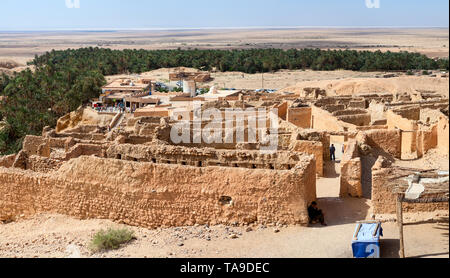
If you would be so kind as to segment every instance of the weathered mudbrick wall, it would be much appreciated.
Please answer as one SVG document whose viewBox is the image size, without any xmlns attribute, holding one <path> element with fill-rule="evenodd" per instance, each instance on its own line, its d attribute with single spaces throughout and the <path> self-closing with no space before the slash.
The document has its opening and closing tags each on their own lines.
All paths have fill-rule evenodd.
<svg viewBox="0 0 450 278">
<path fill-rule="evenodd" d="M 401 153 L 404 155 L 408 155 L 417 151 L 417 137 L 418 127 L 417 120 L 413 120 L 420 118 L 420 110 L 414 109 L 406 109 L 404 110 L 396 110 L 395 112 L 391 110 L 387 112 L 387 125 L 390 130 L 395 130 L 397 129 L 401 131 L 402 141 L 402 146 Z"/>
<path fill-rule="evenodd" d="M 312 108 L 312 128 L 318 130 L 333 132 L 339 132 L 349 130 L 355 130 L 356 126 L 339 120 L 329 112 L 313 105 Z"/>
<path fill-rule="evenodd" d="M 323 157 L 323 145 L 321 142 L 315 141 L 310 141 L 298 140 L 293 143 L 292 150 L 296 152 L 303 153 L 308 153 L 306 154 L 314 155 L 316 163 L 316 170 L 317 174 L 320 178 L 324 176 L 323 166 L 324 162 Z"/>
<path fill-rule="evenodd" d="M 345 197 L 349 196 L 354 197 L 362 197 L 362 185 L 361 181 L 362 173 L 362 168 L 361 159 L 359 156 L 359 152 L 357 142 L 354 140 L 349 142 L 345 152 L 342 158 L 341 165 L 340 190 L 340 197 Z"/>
<path fill-rule="evenodd" d="M 374 167 L 372 170 L 372 198 L 373 212 L 376 214 L 396 214 L 396 196 L 393 192 L 393 188 L 391 183 L 389 181 L 395 174 L 395 168 L 380 168 Z M 448 210 L 449 207 L 448 203 L 435 203 L 419 204 L 403 203 L 403 208 L 404 212 L 430 212 L 438 210 Z M 430 195 L 426 197 L 444 197 L 438 195 L 434 196 Z"/>
<path fill-rule="evenodd" d="M 298 108 L 289 108 L 287 114 L 287 121 L 293 124 L 298 127 L 305 128 L 311 128 L 312 111 L 312 107 L 302 107 Z"/>
<path fill-rule="evenodd" d="M 437 142 L 438 140 L 437 146 L 438 144 L 438 151 L 443 154 L 448 154 L 449 150 L 449 118 L 443 115 L 441 115 L 439 120 L 438 127 Z"/>
<path fill-rule="evenodd" d="M 29 157 L 28 158 L 26 164 L 26 169 L 31 170 L 35 172 L 47 173 L 57 169 L 61 166 L 63 162 L 62 161 L 40 156 L 33 155 Z"/>
<path fill-rule="evenodd" d="M 16 156 L 15 154 L 11 155 L 5 156 L 0 156 L 0 167 L 5 167 L 7 168 L 12 167 L 13 164 L 15 160 Z"/>
<path fill-rule="evenodd" d="M 384 130 L 373 130 L 365 131 L 358 136 L 358 141 L 363 142 L 374 148 L 378 148 L 383 150 L 387 153 L 391 155 L 396 158 L 401 158 L 401 146 L 402 148 L 401 132 L 398 130 Z"/>
<path fill-rule="evenodd" d="M 120 144 L 113 144 L 107 149 L 106 154 L 107 158 L 140 162 L 149 162 L 167 164 L 171 164 L 188 165 L 201 167 L 206 166 L 218 166 L 240 168 L 288 170 L 295 167 L 298 162 L 302 160 L 303 154 L 290 151 L 280 151 L 275 154 L 266 154 L 262 153 L 258 150 L 220 150 L 209 148 L 191 148 L 169 145 L 142 145 Z"/>
<path fill-rule="evenodd" d="M 0 168 L 0 220 L 14 219 L 18 215 L 30 216 L 44 212 L 58 213 L 84 219 L 94 218 L 107 219 L 131 225 L 151 228 L 202 224 L 265 223 L 308 224 L 307 205 L 316 199 L 315 164 L 312 156 L 304 156 L 294 169 L 269 171 L 254 169 L 215 167 L 196 167 L 135 162 L 82 156 L 64 163 L 58 171 L 47 174 L 15 169 Z"/>
</svg>

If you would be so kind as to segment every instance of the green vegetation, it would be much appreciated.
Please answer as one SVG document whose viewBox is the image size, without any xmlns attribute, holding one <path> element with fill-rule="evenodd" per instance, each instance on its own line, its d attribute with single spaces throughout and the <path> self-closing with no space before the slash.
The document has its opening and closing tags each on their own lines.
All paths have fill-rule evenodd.
<svg viewBox="0 0 450 278">
<path fill-rule="evenodd" d="M 334 70 L 341 69 L 359 71 L 374 71 L 411 70 L 415 69 L 426 70 L 444 68 L 449 69 L 448 59 L 441 59 L 436 61 L 418 53 L 401 52 L 361 51 L 346 50 L 294 49 L 289 50 L 273 49 L 229 50 L 123 50 L 123 51 L 99 48 L 85 48 L 76 50 L 53 51 L 36 58 L 31 64 L 42 66 L 49 64 L 64 65 L 69 65 L 73 67 L 99 71 L 104 75 L 112 75 L 130 72 L 137 73 L 162 68 L 182 66 L 196 68 L 202 70 L 211 70 L 215 68 L 222 72 L 231 71 L 238 71 L 247 73 L 268 72 L 283 69 L 291 69 Z"/>
<path fill-rule="evenodd" d="M 4 120 L 5 126 L 0 132 L 0 154 L 9 154 L 19 151 L 25 135 L 39 135 L 45 126 L 55 126 L 58 118 L 74 110 L 91 99 L 98 97 L 105 82 L 104 76 L 109 75 L 129 73 L 139 73 L 165 67 L 190 67 L 202 70 L 239 71 L 247 73 L 268 72 L 286 69 L 334 70 L 339 69 L 362 71 L 418 70 L 449 69 L 449 59 L 434 60 L 420 54 L 404 52 L 397 53 L 343 50 L 297 49 L 288 50 L 274 49 L 226 50 L 115 50 L 99 48 L 84 48 L 75 50 L 52 51 L 36 58 L 28 64 L 35 66 L 35 71 L 26 70 L 11 77 L 4 75 L 0 78 L 0 95 L 5 97 L 0 103 L 0 119 Z"/>
<path fill-rule="evenodd" d="M 111 228 L 106 231 L 102 230 L 95 234 L 90 244 L 90 249 L 94 252 L 113 250 L 119 249 L 122 245 L 128 243 L 133 240 L 136 239 L 133 231 L 125 229 L 111 229 Z"/>
<path fill-rule="evenodd" d="M 202 95 L 207 93 L 211 90 L 208 88 L 201 88 L 199 94 L 200 95 Z"/>
<path fill-rule="evenodd" d="M 21 148 L 23 138 L 27 135 L 38 135 L 42 133 L 43 127 L 48 126 L 54 127 L 58 118 L 74 110 L 91 99 L 98 97 L 102 87 L 106 82 L 103 75 L 97 71 L 85 68 L 62 64 L 50 64 L 38 66 L 34 72 L 30 70 L 26 70 L 16 74 L 10 79 L 4 76 L 0 82 L 0 95 L 5 97 L 0 104 L 0 117 L 4 120 L 6 125 L 0 132 L 0 154 L 8 154 L 18 152 Z"/>
</svg>

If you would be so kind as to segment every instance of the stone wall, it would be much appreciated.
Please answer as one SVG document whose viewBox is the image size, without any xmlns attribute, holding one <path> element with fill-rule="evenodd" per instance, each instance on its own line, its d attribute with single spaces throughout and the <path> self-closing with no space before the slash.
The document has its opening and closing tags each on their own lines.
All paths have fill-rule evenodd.
<svg viewBox="0 0 450 278">
<path fill-rule="evenodd" d="M 393 187 L 390 180 L 396 176 L 394 168 L 378 168 L 374 166 L 372 170 L 372 198 L 373 212 L 376 214 L 396 214 L 396 196 L 393 192 Z M 448 203 L 440 203 L 418 204 L 403 203 L 403 208 L 404 212 L 430 212 L 438 210 L 448 210 L 449 208 Z M 426 197 L 444 197 L 442 196 L 437 196 L 430 195 Z"/>
<path fill-rule="evenodd" d="M 63 162 L 59 160 L 33 155 L 29 157 L 28 158 L 26 164 L 26 169 L 29 170 L 36 172 L 44 173 L 48 173 L 55 170 L 59 169 Z"/>
<path fill-rule="evenodd" d="M 401 130 L 401 149 L 402 157 L 410 159 L 412 154 L 414 158 L 419 158 L 430 149 L 437 147 L 440 151 L 441 146 L 443 146 L 442 153 L 448 153 L 448 144 L 449 140 L 448 133 L 448 118 L 443 115 L 439 118 L 439 122 L 433 126 L 427 125 L 419 124 L 418 120 L 422 117 L 423 118 L 430 113 L 425 110 L 424 113 L 425 115 L 421 115 L 421 108 L 416 107 L 401 109 L 387 111 L 387 124 L 389 129 L 394 130 L 396 129 Z M 439 141 L 439 136 L 442 139 Z"/>
<path fill-rule="evenodd" d="M 79 108 L 79 109 L 68 114 L 58 120 L 56 128 L 56 132 L 61 132 L 67 129 L 75 128 L 79 125 L 88 125 L 105 126 L 109 125 L 115 114 L 102 113 L 98 113 L 90 108 Z"/>
<path fill-rule="evenodd" d="M 448 154 L 449 152 L 449 118 L 444 115 L 441 115 L 439 121 L 437 128 L 437 144 L 439 152 L 443 154 Z"/>
<path fill-rule="evenodd" d="M 311 107 L 303 107 L 299 108 L 289 108 L 287 114 L 287 121 L 293 124 L 298 127 L 305 128 L 311 128 L 312 111 Z"/>
<path fill-rule="evenodd" d="M 12 155 L 4 156 L 0 156 L 0 167 L 10 168 L 13 165 L 16 158 L 16 155 L 14 154 Z"/>
<path fill-rule="evenodd" d="M 94 144 L 77 144 L 74 146 L 69 150 L 68 150 L 63 159 L 65 161 L 82 156 L 94 156 L 103 157 L 103 146 Z"/>
<path fill-rule="evenodd" d="M 363 132 L 365 139 L 360 140 L 358 141 L 366 142 L 370 147 L 381 149 L 395 158 L 401 159 L 401 143 L 402 145 L 401 136 L 401 132 L 398 130 L 384 130 L 371 130 Z"/>
<path fill-rule="evenodd" d="M 418 157 L 422 157 L 428 150 L 436 148 L 437 144 L 437 124 L 430 129 L 428 130 L 420 130 L 417 135 L 417 147 Z"/>
<path fill-rule="evenodd" d="M 170 115 L 169 110 L 155 110 L 147 109 L 143 108 L 145 109 L 137 109 L 134 114 L 135 117 L 169 117 Z"/>
<path fill-rule="evenodd" d="M 333 132 L 339 132 L 349 130 L 356 127 L 355 126 L 341 121 L 340 121 L 329 112 L 315 106 L 312 106 L 312 128 L 318 130 Z"/>
<path fill-rule="evenodd" d="M 29 155 L 37 155 L 39 154 L 39 150 L 38 152 L 40 146 L 46 143 L 47 140 L 43 137 L 39 136 L 33 136 L 29 135 L 24 138 L 23 145 L 23 149 L 21 149 Z"/>
<path fill-rule="evenodd" d="M 296 152 L 305 153 L 312 155 L 315 157 L 316 165 L 316 172 L 319 177 L 323 177 L 324 175 L 323 167 L 324 163 L 323 158 L 323 145 L 321 142 L 313 141 L 309 141 L 299 140 L 294 142 L 292 147 L 290 149 Z"/>
<path fill-rule="evenodd" d="M 417 120 L 420 119 L 420 108 L 412 108 L 410 109 L 405 109 L 391 110 L 387 112 L 387 124 L 389 129 L 393 130 L 397 129 L 401 131 L 401 157 L 409 158 L 415 154 L 418 156 L 418 145 L 417 140 L 419 127 L 418 126 Z"/>
<path fill-rule="evenodd" d="M 59 170 L 50 174 L 43 174 L 15 169 L 0 168 L 0 220 L 14 219 L 19 215 L 31 216 L 37 213 L 49 212 L 62 214 L 84 219 L 108 219 L 130 225 L 150 228 L 204 224 L 263 223 L 308 224 L 307 205 L 316 199 L 315 166 L 313 156 L 304 156 L 294 169 L 287 171 L 271 171 L 236 168 L 212 167 L 196 167 L 147 163 L 138 163 L 119 160 L 82 157 L 64 163 Z"/>
<path fill-rule="evenodd" d="M 340 197 L 345 197 L 349 196 L 354 197 L 362 197 L 363 193 L 361 180 L 362 174 L 362 167 L 361 160 L 359 156 L 358 146 L 356 141 L 352 139 L 348 144 L 345 151 L 341 161 L 340 191 Z"/>
<path fill-rule="evenodd" d="M 187 165 L 200 167 L 213 166 L 217 166 L 237 168 L 264 169 L 273 170 L 288 170 L 294 168 L 302 158 L 302 154 L 290 151 L 279 151 L 275 154 L 264 154 L 257 150 L 219 150 L 211 148 L 190 148 L 178 146 L 166 145 L 142 145 L 120 144 L 114 144 L 109 147 L 106 152 L 107 158 L 132 161 L 141 162 L 149 162 L 165 164 L 170 164 Z"/>
<path fill-rule="evenodd" d="M 356 126 L 369 126 L 371 122 L 371 115 L 369 114 L 356 114 L 354 115 L 347 115 L 337 116 L 337 120 L 338 118 L 339 120 Z"/>
<path fill-rule="evenodd" d="M 288 108 L 288 102 L 286 101 L 280 104 L 275 106 L 274 108 L 278 109 L 278 117 L 284 120 L 288 119 L 287 118 Z"/>
</svg>

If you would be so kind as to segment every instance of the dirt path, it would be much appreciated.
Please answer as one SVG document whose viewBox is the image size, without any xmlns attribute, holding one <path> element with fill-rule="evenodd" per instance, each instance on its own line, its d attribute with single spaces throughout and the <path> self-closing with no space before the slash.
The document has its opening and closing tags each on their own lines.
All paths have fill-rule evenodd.
<svg viewBox="0 0 450 278">
<path fill-rule="evenodd" d="M 58 215 L 38 215 L 32 219 L 6 224 L 0 224 L 0 257 L 17 257 L 62 258 L 70 256 L 74 248 L 79 250 L 81 257 L 122 258 L 130 257 L 137 258 L 202 258 L 206 257 L 219 258 L 267 258 L 271 257 L 280 258 L 352 258 L 351 242 L 355 226 L 352 218 L 347 223 L 332 223 L 327 227 L 315 226 L 310 228 L 293 226 L 280 228 L 278 233 L 274 232 L 274 227 L 264 227 L 258 226 L 252 227 L 252 231 L 246 232 L 247 227 L 229 227 L 221 226 L 207 227 L 203 226 L 150 230 L 133 227 L 127 227 L 135 231 L 137 239 L 128 245 L 118 250 L 97 254 L 91 254 L 88 248 L 89 241 L 96 231 L 110 227 L 125 227 L 106 220 L 77 220 L 69 217 Z M 443 257 L 448 258 L 448 216 L 444 223 L 405 225 L 405 232 L 406 253 L 408 257 Z M 384 235 L 381 244 L 381 257 L 398 257 L 398 250 L 397 227 L 395 223 L 383 223 Z M 229 238 L 230 232 L 235 234 L 239 237 L 235 239 Z M 345 203 L 338 203 L 338 209 Z M 356 213 L 353 218 L 358 218 Z"/>
</svg>

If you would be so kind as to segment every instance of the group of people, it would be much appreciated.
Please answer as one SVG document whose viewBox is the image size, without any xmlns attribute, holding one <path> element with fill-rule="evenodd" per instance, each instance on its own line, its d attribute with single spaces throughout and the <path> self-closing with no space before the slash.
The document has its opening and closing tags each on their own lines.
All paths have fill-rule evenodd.
<svg viewBox="0 0 450 278">
<path fill-rule="evenodd" d="M 120 113 L 124 113 L 126 110 L 125 105 L 121 102 L 119 103 L 115 103 L 114 106 L 109 106 L 106 104 L 102 105 L 102 106 L 96 103 L 93 106 L 94 109 L 99 112 Z"/>
</svg>

